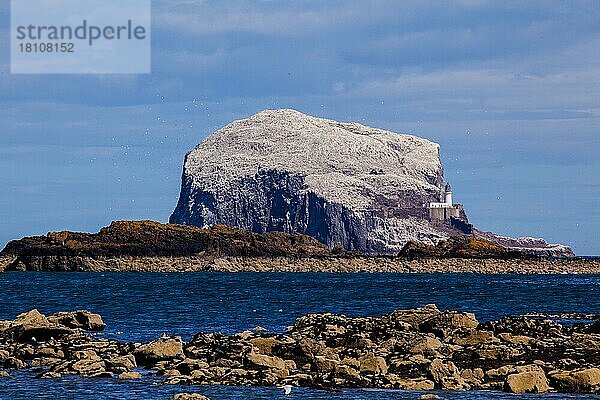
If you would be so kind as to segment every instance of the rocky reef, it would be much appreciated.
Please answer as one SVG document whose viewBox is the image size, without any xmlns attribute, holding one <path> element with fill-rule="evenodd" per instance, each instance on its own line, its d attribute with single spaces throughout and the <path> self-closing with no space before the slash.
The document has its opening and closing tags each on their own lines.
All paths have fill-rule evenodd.
<svg viewBox="0 0 600 400">
<path fill-rule="evenodd" d="M 219 225 L 215 225 L 208 229 L 147 221 L 115 221 L 97 233 L 61 232 L 51 232 L 44 236 L 26 237 L 22 239 L 9 242 L 0 254 L 0 270 L 11 269 L 49 271 L 62 271 L 85 270 L 85 260 L 116 259 L 123 257 L 174 257 L 197 256 L 210 258 L 228 256 L 262 257 L 293 256 L 317 257 L 329 254 L 328 248 L 309 236 L 272 232 L 259 234 Z"/>
<path fill-rule="evenodd" d="M 482 259 L 538 259 L 541 257 L 574 257 L 574 254 L 567 248 L 562 247 L 556 248 L 552 247 L 548 247 L 546 243 L 540 239 L 531 239 L 533 244 L 529 247 L 522 247 L 510 246 L 517 243 L 520 239 L 510 239 L 507 246 L 500 244 L 498 237 L 492 234 L 485 236 L 477 234 L 473 237 L 459 236 L 450 237 L 448 240 L 442 240 L 436 245 L 432 245 L 416 242 L 410 242 L 406 244 L 399 254 L 400 257 L 404 257 L 412 259 L 423 258 L 437 258 Z"/>
<path fill-rule="evenodd" d="M 160 376 L 165 385 L 220 385 L 301 386 L 321 389 L 372 388 L 411 390 L 500 390 L 515 393 L 600 393 L 600 316 L 571 314 L 559 315 L 532 314 L 528 316 L 506 317 L 481 324 L 471 312 L 440 311 L 434 304 L 415 309 L 399 310 L 380 317 L 352 317 L 330 314 L 313 314 L 300 317 L 283 333 L 271 333 L 259 328 L 232 335 L 216 333 L 198 333 L 188 340 L 166 335 L 146 343 L 128 343 L 100 337 L 88 331 L 103 331 L 105 324 L 101 316 L 85 311 L 63 312 L 47 317 L 35 310 L 20 315 L 11 321 L 0 321 L 0 377 L 9 378 L 14 369 L 30 370 L 37 378 L 57 378 L 65 374 L 99 378 L 142 379 L 147 375 Z"/>
</svg>

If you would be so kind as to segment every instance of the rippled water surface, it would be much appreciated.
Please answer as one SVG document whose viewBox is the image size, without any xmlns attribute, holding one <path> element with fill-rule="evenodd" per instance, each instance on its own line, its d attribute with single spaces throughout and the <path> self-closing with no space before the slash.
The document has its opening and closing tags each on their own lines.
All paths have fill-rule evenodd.
<svg viewBox="0 0 600 400">
<path fill-rule="evenodd" d="M 188 337 L 200 331 L 233 333 L 259 326 L 279 332 L 301 315 L 316 312 L 335 312 L 355 316 L 384 314 L 399 308 L 409 308 L 435 302 L 440 309 L 454 309 L 474 312 L 480 321 L 533 311 L 550 313 L 569 312 L 600 314 L 600 275 L 561 275 L 539 276 L 452 274 L 422 275 L 370 274 L 252 274 L 189 273 L 185 274 L 91 273 L 64 274 L 34 273 L 0 273 L 0 319 L 12 319 L 19 313 L 36 307 L 45 314 L 74 309 L 86 309 L 101 314 L 108 325 L 105 335 L 123 340 L 149 340 L 165 332 Z M 140 382 L 123 382 L 107 379 L 66 378 L 58 380 L 36 380 L 26 373 L 19 373 L 8 379 L 0 379 L 0 399 L 170 399 L 175 391 L 197 391 L 208 395 L 213 399 L 276 399 L 280 398 L 325 399 L 417 399 L 419 394 L 408 392 L 360 391 L 326 392 L 298 389 L 285 398 L 278 390 L 269 388 L 208 387 L 194 388 L 169 387 Z M 443 399 L 523 399 L 531 397 L 491 393 L 473 392 L 469 393 L 438 393 Z M 547 395 L 534 398 L 600 398 L 592 396 Z"/>
</svg>

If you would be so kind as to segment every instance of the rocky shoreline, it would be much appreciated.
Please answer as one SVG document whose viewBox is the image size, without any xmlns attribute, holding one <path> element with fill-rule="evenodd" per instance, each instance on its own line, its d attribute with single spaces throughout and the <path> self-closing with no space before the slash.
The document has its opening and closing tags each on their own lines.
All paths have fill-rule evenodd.
<svg viewBox="0 0 600 400">
<path fill-rule="evenodd" d="M 363 256 L 343 257 L 290 257 L 286 256 L 274 257 L 228 256 L 221 257 L 207 256 L 184 256 L 178 257 L 156 256 L 149 257 L 143 256 L 79 256 L 42 255 L 25 257 L 11 256 L 0 256 L 0 272 L 7 271 L 85 272 L 313 272 L 336 273 L 468 273 L 493 274 L 600 274 L 600 259 L 497 259 L 435 258 L 409 259 L 401 257 L 367 257 Z"/>
<path fill-rule="evenodd" d="M 562 258 L 537 257 L 479 238 L 453 237 L 434 246 L 409 242 L 398 255 L 363 255 L 355 251 L 345 251 L 339 248 L 330 249 L 310 236 L 280 232 L 254 233 L 226 226 L 216 225 L 207 229 L 173 224 L 163 224 L 151 221 L 116 221 L 96 233 L 64 232 L 51 232 L 46 235 L 27 237 L 9 242 L 0 253 L 0 271 L 70 271 L 106 272 L 111 271 L 167 272 L 195 272 L 204 271 L 227 272 L 362 272 L 415 273 L 456 272 L 481 273 L 600 273 L 600 260 L 580 259 L 571 256 Z"/>
<path fill-rule="evenodd" d="M 101 316 L 87 311 L 62 312 L 47 317 L 35 310 L 21 314 L 11 321 L 0 321 L 0 377 L 10 379 L 13 370 L 28 370 L 38 379 L 54 379 L 64 375 L 113 379 L 142 379 L 148 375 L 162 377 L 162 384 L 177 385 L 300 386 L 319 389 L 372 388 L 427 391 L 434 390 L 495 390 L 516 393 L 600 393 L 600 322 L 597 316 L 560 315 L 554 316 L 506 317 L 481 324 L 472 313 L 439 310 L 434 304 L 415 309 L 398 310 L 384 316 L 351 318 L 343 315 L 313 314 L 300 317 L 283 333 L 270 333 L 258 328 L 229 336 L 218 333 L 198 333 L 188 341 L 176 336 L 163 336 L 147 343 L 132 343 L 103 338 L 93 333 L 102 331 L 106 326 Z M 574 319 L 575 323 L 566 323 L 564 319 Z"/>
</svg>

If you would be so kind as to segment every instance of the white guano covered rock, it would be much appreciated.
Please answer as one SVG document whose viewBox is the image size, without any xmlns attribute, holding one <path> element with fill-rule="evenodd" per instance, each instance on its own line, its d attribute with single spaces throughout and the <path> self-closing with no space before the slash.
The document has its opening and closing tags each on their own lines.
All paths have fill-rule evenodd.
<svg viewBox="0 0 600 400">
<path fill-rule="evenodd" d="M 208 226 L 219 223 L 259 232 L 274 230 L 311 235 L 331 247 L 339 245 L 346 249 L 356 249 L 365 253 L 396 253 L 409 240 L 435 243 L 448 235 L 426 221 L 427 211 L 422 204 L 438 200 L 443 182 L 443 171 L 439 156 L 439 144 L 415 136 L 395 133 L 354 123 L 344 123 L 309 116 L 293 110 L 266 110 L 246 119 L 235 121 L 208 137 L 186 156 L 179 202 L 169 221 L 175 223 Z"/>
</svg>

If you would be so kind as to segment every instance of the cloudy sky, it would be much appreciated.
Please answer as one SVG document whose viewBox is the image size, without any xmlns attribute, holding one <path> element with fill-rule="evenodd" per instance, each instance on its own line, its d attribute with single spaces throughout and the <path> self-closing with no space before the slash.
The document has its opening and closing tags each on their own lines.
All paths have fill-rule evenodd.
<svg viewBox="0 0 600 400">
<path fill-rule="evenodd" d="M 506 235 L 546 237 L 549 241 L 571 244 L 578 254 L 600 254 L 600 157 L 600 1 L 410 1 L 323 0 L 319 1 L 229 1 L 153 0 L 152 75 L 11 75 L 9 65 L 9 0 L 0 0 L 0 246 L 12 238 L 64 229 L 93 231 L 115 219 L 152 219 L 166 222 L 177 202 L 183 155 L 211 132 L 234 119 L 245 117 L 266 108 L 293 108 L 315 115 L 415 134 L 440 143 L 447 180 L 454 185 L 456 200 L 464 204 L 474 225 Z"/>
</svg>

